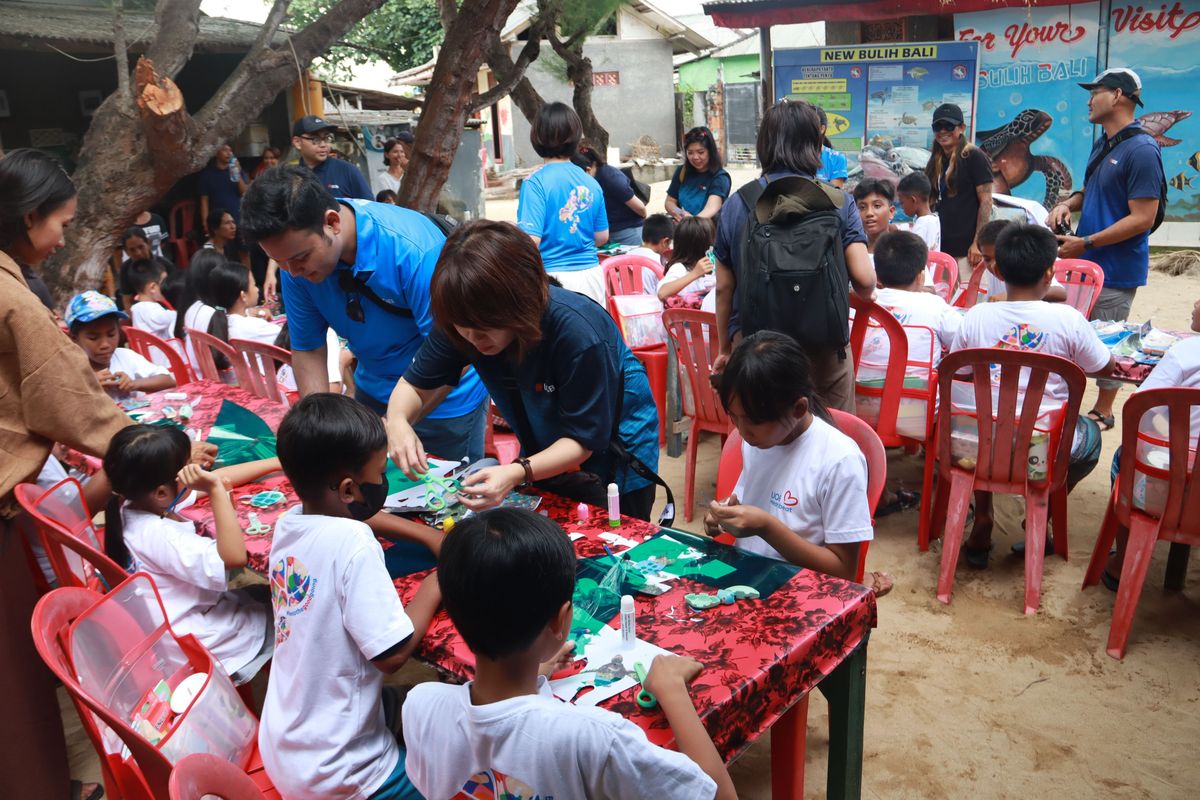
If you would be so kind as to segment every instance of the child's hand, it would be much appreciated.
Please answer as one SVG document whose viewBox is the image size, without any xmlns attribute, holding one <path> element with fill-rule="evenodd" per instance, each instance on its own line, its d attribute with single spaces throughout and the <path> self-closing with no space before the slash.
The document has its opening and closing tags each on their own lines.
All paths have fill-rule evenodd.
<svg viewBox="0 0 1200 800">
<path fill-rule="evenodd" d="M 104 388 L 116 387 L 116 378 L 108 369 L 104 369 L 95 373 L 99 384 Z"/>
<path fill-rule="evenodd" d="M 645 690 L 659 697 L 686 687 L 705 667 L 698 661 L 689 657 L 673 655 L 659 655 L 654 658 L 643 685 Z"/>
<path fill-rule="evenodd" d="M 224 483 L 216 473 L 207 471 L 195 464 L 188 464 L 179 472 L 177 477 L 186 487 L 212 494 L 217 491 L 225 489 Z"/>
<path fill-rule="evenodd" d="M 712 273 L 715 267 L 710 259 L 706 257 L 704 257 L 697 261 L 692 271 L 701 276 L 707 275 Z"/>
<path fill-rule="evenodd" d="M 559 671 L 571 666 L 574 662 L 575 642 L 568 637 L 552 658 L 539 664 L 538 675 L 549 677 Z"/>
<path fill-rule="evenodd" d="M 765 511 L 754 506 L 740 504 L 736 495 L 731 495 L 725 502 L 713 501 L 710 505 L 709 512 L 721 529 L 739 538 L 747 536 L 760 535 L 763 529 L 768 525 L 770 517 Z"/>
<path fill-rule="evenodd" d="M 126 373 L 119 372 L 111 375 L 112 381 L 111 385 L 120 391 L 126 392 L 133 390 L 133 381 Z"/>
<path fill-rule="evenodd" d="M 215 462 L 216 457 L 218 453 L 218 446 L 204 441 L 192 442 L 191 449 L 190 464 L 197 465 L 205 469 L 211 468 Z"/>
</svg>

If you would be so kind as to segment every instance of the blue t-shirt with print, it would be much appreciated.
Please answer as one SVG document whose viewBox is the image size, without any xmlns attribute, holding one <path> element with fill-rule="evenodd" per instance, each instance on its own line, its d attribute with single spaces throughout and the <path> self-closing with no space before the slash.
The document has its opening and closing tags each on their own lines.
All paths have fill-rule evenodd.
<svg viewBox="0 0 1200 800">
<path fill-rule="evenodd" d="M 1130 213 L 1128 201 L 1132 199 L 1159 199 L 1164 175 L 1159 144 L 1150 135 L 1135 135 L 1117 145 L 1101 162 L 1086 185 L 1077 232 L 1079 236 L 1091 235 L 1107 228 Z M 1101 265 L 1105 275 L 1104 286 L 1114 288 L 1134 288 L 1147 284 L 1149 261 L 1149 231 L 1122 241 L 1086 251 L 1082 257 Z M 1089 161 L 1104 147 L 1108 136 L 1102 136 L 1094 145 Z M 1141 127 L 1135 122 L 1130 127 Z"/>
<path fill-rule="evenodd" d="M 688 165 L 681 165 L 674 173 L 667 190 L 667 195 L 676 198 L 678 205 L 690 214 L 697 215 L 703 210 L 710 196 L 716 196 L 724 200 L 731 194 L 731 176 L 723 169 L 712 171 L 699 172 Z M 686 166 L 686 177 L 680 180 Z"/>
<path fill-rule="evenodd" d="M 518 363 L 508 351 L 492 356 L 460 350 L 442 332 L 435 330 L 420 349 L 403 377 L 415 387 L 430 389 L 457 383 L 463 367 L 473 365 L 505 419 L 515 426 L 525 456 L 541 451 L 561 437 L 572 438 L 593 453 L 580 467 L 618 484 L 622 494 L 650 484 L 623 465 L 615 465 L 609 448 L 618 407 L 620 411 L 618 434 L 621 443 L 650 469 L 657 470 L 658 454 L 657 411 L 644 368 L 628 348 L 611 317 L 591 298 L 551 285 L 548 304 L 541 318 L 542 339 Z M 522 403 L 531 431 L 523 433 L 514 403 Z"/>
<path fill-rule="evenodd" d="M 848 165 L 846 156 L 840 152 L 829 147 L 823 146 L 821 155 L 822 165 L 816 176 L 820 180 L 829 182 L 839 179 L 846 179 L 848 175 Z"/>
<path fill-rule="evenodd" d="M 602 188 L 597 181 L 571 162 L 551 162 L 544 165 L 523 182 L 519 194 L 518 227 L 525 232 L 540 239 L 539 249 L 546 271 L 577 271 L 599 266 L 594 238 L 595 234 L 609 229 Z"/>
<path fill-rule="evenodd" d="M 303 352 L 325 347 L 327 327 L 346 339 L 359 362 L 355 374 L 356 387 L 385 406 L 396 384 L 433 328 L 429 290 L 433 271 L 445 239 L 440 230 L 424 215 L 399 206 L 355 199 L 338 199 L 355 213 L 356 247 L 355 265 L 339 262 L 331 275 L 318 284 L 280 271 L 292 347 Z M 460 417 L 477 409 L 487 394 L 474 371 L 467 372 L 454 391 L 428 416 L 437 419 Z M 363 280 L 378 297 L 413 312 L 411 317 L 392 314 L 364 296 L 358 298 L 364 319 L 356 323 L 347 313 L 348 293 L 341 288 L 338 273 L 347 270 Z"/>
<path fill-rule="evenodd" d="M 714 252 L 719 262 L 733 270 L 735 278 L 738 274 L 742 246 L 747 232 L 745 228 L 748 217 L 748 210 L 740 195 L 734 193 L 729 202 L 725 203 L 718 219 L 716 240 L 714 244 Z M 844 203 L 839 211 L 842 221 L 842 239 L 844 247 L 857 243 L 867 244 L 867 239 L 860 215 L 852 196 L 843 189 Z M 740 329 L 737 288 L 733 292 L 733 305 L 729 328 L 730 335 Z M 776 172 L 759 178 L 758 182 L 765 187 L 767 182 L 798 173 Z"/>
<path fill-rule="evenodd" d="M 336 197 L 347 197 L 372 200 L 374 196 L 366 179 L 356 166 L 331 156 L 313 168 L 313 171 L 328 191 Z"/>
</svg>

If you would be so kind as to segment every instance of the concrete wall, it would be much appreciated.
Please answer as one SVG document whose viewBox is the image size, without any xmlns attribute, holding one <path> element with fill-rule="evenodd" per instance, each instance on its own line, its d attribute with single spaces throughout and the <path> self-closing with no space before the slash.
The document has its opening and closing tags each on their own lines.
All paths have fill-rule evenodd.
<svg viewBox="0 0 1200 800">
<path fill-rule="evenodd" d="M 723 67 L 725 83 L 756 82 L 759 76 L 752 74 L 759 72 L 759 57 L 755 54 L 750 54 L 719 58 L 709 57 L 682 65 L 678 68 L 679 81 L 678 90 L 682 92 L 699 92 L 707 90 L 717 82 L 718 64 Z"/>
<path fill-rule="evenodd" d="M 584 44 L 584 53 L 592 62 L 594 71 L 615 71 L 619 73 L 619 86 L 595 86 L 592 95 L 593 109 L 599 121 L 609 131 L 611 147 L 619 147 L 623 158 L 629 155 L 631 143 L 646 133 L 667 149 L 663 156 L 670 156 L 675 135 L 674 87 L 671 45 L 661 38 L 621 39 L 610 37 L 595 37 Z M 546 101 L 559 101 L 572 104 L 572 87 L 546 69 L 547 62 L 554 58 L 550 44 L 543 43 L 540 57 L 527 70 L 526 75 Z M 513 112 L 513 146 L 517 167 L 531 167 L 541 162 L 529 141 L 530 125 L 521 113 Z"/>
</svg>

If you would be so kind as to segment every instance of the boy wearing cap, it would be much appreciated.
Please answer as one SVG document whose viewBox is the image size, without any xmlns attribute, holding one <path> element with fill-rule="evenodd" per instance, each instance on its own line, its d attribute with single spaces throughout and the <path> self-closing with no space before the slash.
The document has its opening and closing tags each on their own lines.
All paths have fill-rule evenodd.
<svg viewBox="0 0 1200 800">
<path fill-rule="evenodd" d="M 1101 73 L 1092 82 L 1079 84 L 1090 92 L 1089 121 L 1103 127 L 1103 135 L 1095 142 L 1088 164 L 1084 188 L 1052 208 L 1046 223 L 1057 232 L 1061 225 L 1069 226 L 1072 213 L 1081 211 L 1076 235 L 1059 235 L 1059 258 L 1083 258 L 1101 265 L 1106 278 L 1090 319 L 1127 320 L 1137 288 L 1147 283 L 1149 263 L 1149 238 L 1164 191 L 1164 175 L 1159 144 L 1134 121 L 1135 106 L 1142 106 L 1140 77 L 1128 68 L 1112 68 Z M 1100 378 L 1097 403 L 1087 415 L 1107 431 L 1114 426 L 1113 405 L 1121 383 Z"/>
<path fill-rule="evenodd" d="M 120 322 L 129 317 L 116 306 L 113 300 L 96 291 L 87 291 L 73 297 L 68 306 L 65 319 L 71 339 L 83 350 L 102 388 L 116 400 L 126 399 L 135 391 L 152 392 L 173 388 L 177 383 L 168 370 L 151 362 L 128 348 L 118 347 L 120 340 Z"/>
<path fill-rule="evenodd" d="M 336 197 L 346 197 L 373 200 L 374 196 L 366 179 L 358 168 L 345 161 L 329 157 L 334 135 L 334 126 L 317 115 L 307 115 L 294 122 L 292 145 L 301 155 L 301 164 L 311 169 L 329 192 Z"/>
</svg>

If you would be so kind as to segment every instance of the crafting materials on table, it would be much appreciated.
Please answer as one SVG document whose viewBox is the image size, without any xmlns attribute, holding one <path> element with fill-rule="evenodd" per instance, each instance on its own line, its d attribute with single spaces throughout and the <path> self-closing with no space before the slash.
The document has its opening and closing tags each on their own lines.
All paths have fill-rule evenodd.
<svg viewBox="0 0 1200 800">
<path fill-rule="evenodd" d="M 245 533 L 251 535 L 262 535 L 268 533 L 272 530 L 272 526 L 261 521 L 256 513 L 250 512 L 248 515 L 248 524 L 245 529 Z"/>
<path fill-rule="evenodd" d="M 230 466 L 273 457 L 276 455 L 276 436 L 270 426 L 257 414 L 230 400 L 223 400 L 218 415 L 209 432 L 207 441 L 219 446 L 215 466 Z M 166 408 L 162 410 L 165 416 Z"/>
<path fill-rule="evenodd" d="M 588 638 L 579 656 L 586 661 L 585 667 L 575 674 L 550 681 L 551 690 L 558 697 L 579 706 L 593 706 L 640 684 L 632 666 L 637 663 L 651 663 L 657 655 L 670 655 L 668 651 L 637 638 L 629 645 L 625 645 L 620 634 L 613 628 L 605 626 L 594 635 Z"/>
<path fill-rule="evenodd" d="M 689 607 L 699 611 L 706 610 L 721 605 L 733 605 L 735 601 L 749 599 L 756 600 L 760 598 L 760 593 L 752 587 L 739 585 L 719 590 L 714 594 L 708 593 L 698 593 L 686 594 L 684 598 Z"/>
<path fill-rule="evenodd" d="M 651 709 L 657 706 L 658 702 L 655 696 L 645 688 L 645 683 L 647 675 L 647 670 L 643 664 L 639 661 L 634 666 L 635 675 L 641 687 L 636 696 L 636 701 L 640 707 L 647 709 Z"/>
<path fill-rule="evenodd" d="M 282 491 L 274 490 L 268 490 L 259 492 L 253 495 L 248 495 L 240 497 L 240 502 L 248 504 L 255 508 L 263 509 L 272 507 L 277 504 L 285 502 L 286 496 Z"/>
<path fill-rule="evenodd" d="M 610 527 L 619 527 L 621 523 L 620 516 L 620 510 L 619 489 L 616 483 L 609 483 L 607 487 L 607 503 L 608 523 Z"/>
<path fill-rule="evenodd" d="M 578 522 L 585 523 L 590 520 L 590 507 L 585 503 L 580 502 L 576 509 L 576 515 Z"/>
<path fill-rule="evenodd" d="M 621 597 L 620 606 L 620 628 L 623 647 L 631 647 L 636 639 L 636 623 L 634 599 L 631 595 L 626 594 Z"/>
</svg>

